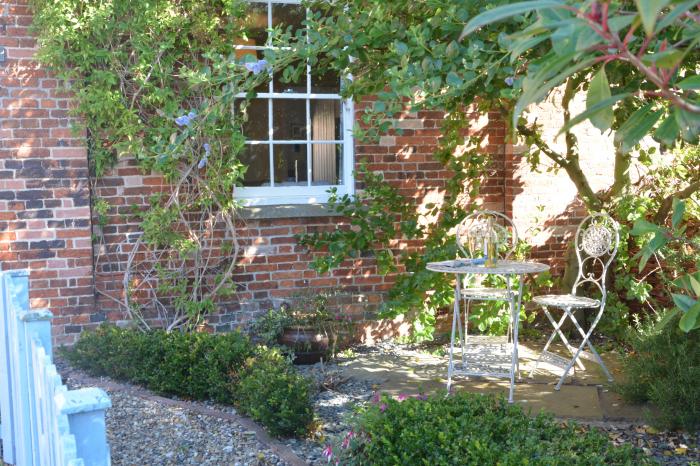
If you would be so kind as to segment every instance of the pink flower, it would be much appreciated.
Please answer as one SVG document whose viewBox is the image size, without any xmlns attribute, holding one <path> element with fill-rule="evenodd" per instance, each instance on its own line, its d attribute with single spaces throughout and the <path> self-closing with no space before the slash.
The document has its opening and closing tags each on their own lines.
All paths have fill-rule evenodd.
<svg viewBox="0 0 700 466">
<path fill-rule="evenodd" d="M 382 403 L 379 408 L 382 413 L 387 409 L 387 405 L 383 403 Z"/>
<path fill-rule="evenodd" d="M 329 443 L 324 449 L 322 453 L 324 457 L 326 457 L 329 463 L 330 463 L 331 459 L 333 455 L 332 447 Z"/>
<path fill-rule="evenodd" d="M 379 402 L 380 400 L 380 396 L 378 392 L 374 392 L 374 393 L 371 399 L 371 402 L 375 404 Z"/>
<path fill-rule="evenodd" d="M 346 435 L 341 445 L 343 449 L 344 448 L 346 449 L 349 447 L 351 439 L 354 437 L 355 433 L 351 430 Z"/>
<path fill-rule="evenodd" d="M 410 397 L 406 394 L 402 393 L 400 394 L 399 394 L 397 398 L 400 402 L 405 400 Z"/>
</svg>

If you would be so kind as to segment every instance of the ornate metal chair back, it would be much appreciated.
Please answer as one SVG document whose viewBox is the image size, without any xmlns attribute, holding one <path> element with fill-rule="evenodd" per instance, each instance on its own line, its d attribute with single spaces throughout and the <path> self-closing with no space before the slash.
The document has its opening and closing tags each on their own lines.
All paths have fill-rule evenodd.
<svg viewBox="0 0 700 466">
<path fill-rule="evenodd" d="M 490 210 L 480 210 L 472 213 L 459 223 L 456 229 L 456 242 L 459 249 L 465 258 L 473 258 L 481 255 L 482 251 L 482 238 L 490 233 L 489 228 L 491 228 L 496 242 L 496 249 L 498 257 L 502 259 L 509 259 L 514 252 L 518 242 L 518 232 L 512 220 L 505 215 L 499 212 Z"/>
<path fill-rule="evenodd" d="M 619 224 L 605 213 L 594 213 L 583 220 L 578 227 L 575 239 L 575 246 L 578 262 L 578 274 L 572 289 L 572 294 L 576 295 L 578 288 L 583 285 L 592 284 L 601 292 L 601 305 L 605 306 L 607 271 L 617 253 L 619 245 Z"/>
</svg>

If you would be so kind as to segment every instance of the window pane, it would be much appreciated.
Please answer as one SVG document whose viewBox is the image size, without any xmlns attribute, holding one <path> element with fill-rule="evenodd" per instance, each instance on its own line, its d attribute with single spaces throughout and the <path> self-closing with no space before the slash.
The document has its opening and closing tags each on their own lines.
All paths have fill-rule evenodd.
<svg viewBox="0 0 700 466">
<path fill-rule="evenodd" d="M 311 100 L 311 116 L 312 140 L 341 140 L 341 104 L 340 100 Z"/>
<path fill-rule="evenodd" d="M 298 99 L 278 99 L 273 101 L 273 138 L 276 140 L 307 140 L 306 119 L 306 100 Z"/>
<path fill-rule="evenodd" d="M 249 7 L 243 22 L 245 28 L 246 36 L 243 40 L 248 39 L 244 45 L 253 45 L 262 46 L 266 44 L 268 36 L 268 21 L 267 4 L 261 3 L 251 3 Z"/>
<path fill-rule="evenodd" d="M 268 120 L 269 113 L 268 100 L 264 99 L 252 99 L 248 101 L 242 100 L 236 100 L 235 105 L 235 112 L 236 118 L 242 118 L 242 131 L 247 140 L 268 140 L 269 131 Z"/>
<path fill-rule="evenodd" d="M 273 92 L 280 93 L 307 93 L 307 74 L 304 67 L 297 77 L 288 72 L 286 78 L 294 80 L 291 82 L 286 82 L 284 71 L 283 69 L 275 73 L 273 77 Z"/>
<path fill-rule="evenodd" d="M 291 27 L 291 33 L 296 35 L 296 32 L 304 27 L 302 23 L 306 18 L 306 9 L 300 5 L 282 4 L 272 4 L 272 26 L 274 27 L 281 26 L 282 30 L 286 32 L 289 27 Z"/>
<path fill-rule="evenodd" d="M 312 144 L 312 185 L 337 185 L 341 184 L 342 151 L 342 144 Z"/>
<path fill-rule="evenodd" d="M 278 144 L 274 145 L 275 183 L 276 186 L 284 186 L 307 185 L 307 147 L 305 143 L 297 144 Z"/>
<path fill-rule="evenodd" d="M 240 161 L 248 167 L 244 177 L 243 186 L 270 186 L 269 155 L 269 145 L 265 144 L 250 145 L 250 143 L 239 156 Z"/>
<path fill-rule="evenodd" d="M 335 71 L 329 71 L 322 75 L 317 74 L 312 66 L 311 75 L 311 93 L 319 93 L 338 94 L 340 91 L 340 77 Z"/>
</svg>

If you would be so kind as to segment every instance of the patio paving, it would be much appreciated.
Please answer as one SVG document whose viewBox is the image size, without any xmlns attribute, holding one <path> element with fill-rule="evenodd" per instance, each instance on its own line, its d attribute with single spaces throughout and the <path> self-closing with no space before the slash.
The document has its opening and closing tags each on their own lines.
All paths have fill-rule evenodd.
<svg viewBox="0 0 700 466">
<path fill-rule="evenodd" d="M 597 364 L 584 360 L 585 370 L 577 369 L 573 377 L 569 377 L 559 392 L 553 389 L 563 370 L 553 365 L 541 363 L 537 374 L 532 378 L 528 377 L 542 345 L 538 342 L 526 342 L 519 344 L 521 380 L 516 384 L 514 397 L 516 402 L 535 413 L 545 410 L 558 417 L 578 419 L 588 421 L 641 421 L 644 417 L 644 407 L 625 404 L 619 396 L 611 390 L 610 384 Z M 391 395 L 424 393 L 429 394 L 445 389 L 448 357 L 419 351 L 401 349 L 391 353 L 375 352 L 360 355 L 351 361 L 340 365 L 344 376 L 369 381 L 376 385 L 377 390 Z M 455 388 L 473 392 L 503 394 L 507 396 L 509 381 L 505 379 L 474 377 L 456 377 L 454 381 Z M 468 353 L 490 366 L 510 367 L 510 361 L 507 357 L 493 358 L 493 353 L 499 353 L 503 345 L 488 340 L 468 349 Z M 601 355 L 616 380 L 620 377 L 620 362 L 614 353 L 605 353 Z M 559 347 L 554 350 L 563 355 L 564 347 Z M 456 362 L 461 360 L 457 351 Z"/>
</svg>

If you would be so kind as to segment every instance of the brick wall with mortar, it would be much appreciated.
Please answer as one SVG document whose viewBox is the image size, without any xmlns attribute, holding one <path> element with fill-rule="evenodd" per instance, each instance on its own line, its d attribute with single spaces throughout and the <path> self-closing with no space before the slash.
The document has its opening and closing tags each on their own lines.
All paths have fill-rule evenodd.
<svg viewBox="0 0 700 466">
<path fill-rule="evenodd" d="M 0 16 L 0 47 L 5 47 L 7 60 L 0 64 L 0 270 L 30 268 L 30 299 L 32 308 L 49 308 L 55 315 L 53 330 L 56 344 L 71 343 L 84 326 L 94 319 L 94 305 L 90 216 L 90 197 L 87 160 L 83 139 L 72 133 L 68 110 L 71 103 L 67 95 L 59 90 L 59 82 L 35 60 L 36 42 L 28 30 L 32 20 L 26 1 L 10 0 L 2 3 L 5 15 Z"/>
<path fill-rule="evenodd" d="M 507 145 L 505 178 L 507 182 L 505 204 L 505 212 L 512 217 L 521 235 L 533 246 L 532 259 L 547 261 L 553 266 L 552 273 L 556 276 L 562 273 L 568 246 L 572 242 L 577 226 L 588 213 L 578 197 L 576 187 L 563 170 L 556 171 L 553 162 L 542 154 L 538 170 L 533 170 L 522 154 L 524 148 Z M 593 190 L 597 192 L 609 188 L 613 182 L 614 150 L 612 137 L 602 134 L 587 121 L 572 129 L 578 140 L 580 164 Z M 555 150 L 562 154 L 566 153 L 564 137 L 556 137 L 563 123 L 563 114 L 557 104 L 561 99 L 561 89 L 557 89 L 547 100 L 532 108 L 529 117 L 531 122 L 535 117 L 543 129 L 543 139 Z M 575 115 L 585 110 L 585 94 L 578 94 L 571 104 L 571 112 Z"/>
<path fill-rule="evenodd" d="M 295 235 L 350 226 L 346 218 L 326 217 L 248 219 L 241 223 L 240 233 L 241 255 L 234 279 L 239 286 L 235 301 L 219 303 L 222 312 L 209 318 L 212 329 L 223 331 L 246 324 L 256 315 L 301 293 L 312 291 L 341 292 L 334 300 L 341 312 L 357 321 L 364 321 L 372 318 L 385 292 L 392 286 L 394 277 L 378 274 L 374 257 L 369 256 L 346 262 L 329 274 L 319 275 L 311 269 L 312 254 L 297 244 Z M 122 279 L 127 263 L 128 254 L 139 231 L 137 220 L 130 214 L 135 206 L 146 206 L 149 196 L 163 189 L 162 179 L 156 175 L 142 175 L 131 159 L 123 159 L 108 174 L 95 182 L 95 197 L 106 200 L 111 206 L 106 224 L 95 232 L 105 240 L 95 248 L 97 304 L 100 319 L 118 321 L 127 318 L 119 303 L 123 295 Z M 439 126 L 444 116 L 441 112 L 420 112 L 402 116 L 399 125 L 404 130 L 401 135 L 390 133 L 373 145 L 355 145 L 355 158 L 357 165 L 364 160 L 369 170 L 382 172 L 386 180 L 398 188 L 401 194 L 414 199 L 419 208 L 429 203 L 440 203 L 450 172 L 432 158 L 440 136 Z M 485 149 L 494 155 L 495 162 L 484 184 L 484 200 L 492 208 L 504 210 L 504 179 L 505 129 L 502 123 L 482 119 L 479 125 L 487 132 L 489 145 Z M 391 244 L 397 254 L 403 248 L 419 248 L 419 241 L 400 241 Z M 388 329 L 368 326 L 363 329 L 365 339 Z M 355 106 L 358 113 L 363 111 L 368 101 Z"/>
<path fill-rule="evenodd" d="M 126 318 L 119 306 L 126 258 L 140 229 L 131 216 L 132 205 L 146 205 L 150 195 L 164 188 L 160 176 L 141 174 L 132 160 L 124 159 L 106 176 L 95 182 L 95 195 L 108 201 L 112 208 L 103 229 L 90 214 L 87 156 L 83 139 L 72 135 L 68 113 L 70 98 L 57 90 L 59 82 L 34 60 L 35 42 L 27 30 L 32 18 L 25 0 L 12 0 L 5 18 L 6 30 L 0 32 L 0 45 L 7 48 L 9 60 L 0 66 L 0 256 L 2 269 L 31 268 L 32 307 L 47 307 L 55 313 L 54 333 L 57 344 L 72 343 L 80 331 L 106 321 L 118 321 Z M 372 256 L 347 262 L 328 276 L 319 276 L 308 267 L 313 257 L 296 243 L 295 234 L 347 226 L 346 219 L 334 217 L 299 218 L 249 219 L 242 226 L 244 251 L 235 278 L 241 286 L 235 302 L 223 303 L 223 312 L 210 319 L 213 329 L 224 330 L 247 323 L 254 315 L 303 290 L 338 289 L 347 293 L 338 303 L 343 312 L 358 320 L 372 317 L 383 293 L 391 287 L 394 277 L 378 275 Z M 512 214 L 524 232 L 536 221 L 532 209 L 540 203 L 546 207 L 537 220 L 542 220 L 551 234 L 536 245 L 535 255 L 551 262 L 560 257 L 566 235 L 558 232 L 557 227 L 569 232 L 579 214 L 571 184 L 564 174 L 532 173 L 505 142 L 505 126 L 500 121 L 474 117 L 474 127 L 486 131 L 489 143 L 485 148 L 495 160 L 485 175 L 480 204 Z M 405 195 L 414 199 L 418 209 L 441 201 L 450 174 L 432 156 L 440 136 L 439 127 L 443 116 L 440 112 L 421 112 L 400 117 L 403 134 L 387 134 L 375 145 L 355 145 L 356 161 L 366 160 L 370 170 L 379 171 Z M 397 329 L 390 325 L 366 329 L 365 337 Z M 417 242 L 396 241 L 392 246 L 398 249 L 420 247 Z M 105 241 L 92 245 L 93 228 Z M 602 178 L 607 170 L 595 159 L 590 165 L 598 166 Z M 546 107 L 543 112 L 555 118 L 557 113 Z M 364 103 L 356 106 L 361 113 Z M 603 152 L 591 151 L 593 157 Z"/>
</svg>

